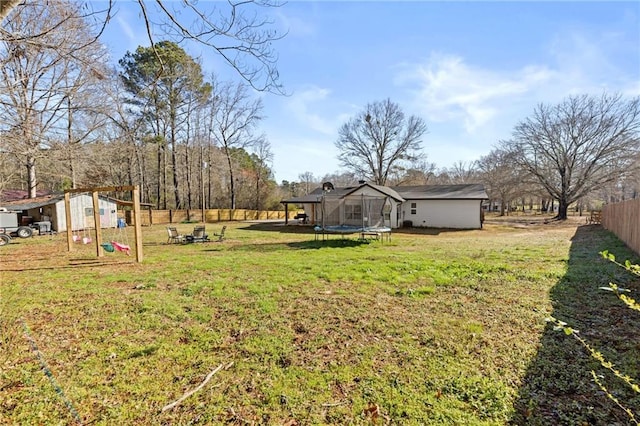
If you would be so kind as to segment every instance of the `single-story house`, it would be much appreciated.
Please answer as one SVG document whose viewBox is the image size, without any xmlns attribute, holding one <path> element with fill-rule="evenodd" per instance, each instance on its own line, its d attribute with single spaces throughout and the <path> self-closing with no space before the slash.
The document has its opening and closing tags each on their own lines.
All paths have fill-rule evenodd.
<svg viewBox="0 0 640 426">
<path fill-rule="evenodd" d="M 482 227 L 483 217 L 482 202 L 488 199 L 484 186 L 480 184 L 459 184 L 457 185 L 434 185 L 404 186 L 392 187 L 406 200 L 401 207 L 402 223 L 408 226 L 438 228 L 471 229 L 478 229 Z"/>
<path fill-rule="evenodd" d="M 67 230 L 65 211 L 64 194 L 41 195 L 35 198 L 27 198 L 10 201 L 0 201 L 0 206 L 10 211 L 19 211 L 19 225 L 26 225 L 38 222 L 51 222 L 51 230 L 59 232 Z M 93 201 L 91 194 L 81 193 L 83 194 L 70 194 L 70 205 L 73 231 L 86 230 L 94 228 Z M 99 196 L 100 222 L 102 228 L 115 228 L 117 224 L 117 203 L 115 199 Z"/>
<path fill-rule="evenodd" d="M 372 222 L 376 220 L 382 220 L 383 225 L 392 228 L 399 228 L 399 226 L 465 229 L 478 229 L 482 227 L 483 218 L 482 201 L 489 199 L 482 184 L 401 186 L 389 187 L 362 182 L 354 187 L 334 188 L 328 183 L 306 195 L 281 201 L 287 209 L 289 203 L 301 206 L 312 224 L 350 224 L 349 222 Z"/>
</svg>

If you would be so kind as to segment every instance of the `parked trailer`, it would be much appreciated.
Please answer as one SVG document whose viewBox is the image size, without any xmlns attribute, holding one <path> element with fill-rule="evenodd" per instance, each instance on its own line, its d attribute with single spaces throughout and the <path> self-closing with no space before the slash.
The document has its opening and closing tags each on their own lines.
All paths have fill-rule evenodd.
<svg viewBox="0 0 640 426">
<path fill-rule="evenodd" d="M 14 234 L 21 238 L 30 238 L 33 234 L 33 229 L 27 226 L 18 226 L 18 212 L 7 211 L 5 208 L 0 211 L 0 235 L 4 234 L 9 235 Z"/>
<path fill-rule="evenodd" d="M 10 243 L 12 239 L 11 238 L 8 234 L 2 233 L 0 233 L 0 246 L 2 246 L 6 245 Z"/>
</svg>

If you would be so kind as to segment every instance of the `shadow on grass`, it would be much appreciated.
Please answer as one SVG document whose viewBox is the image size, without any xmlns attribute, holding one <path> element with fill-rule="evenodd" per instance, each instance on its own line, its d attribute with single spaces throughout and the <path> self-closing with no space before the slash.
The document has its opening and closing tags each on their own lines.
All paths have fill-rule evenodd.
<svg viewBox="0 0 640 426">
<path fill-rule="evenodd" d="M 599 226 L 579 226 L 572 240 L 566 273 L 550 292 L 553 308 L 551 315 L 579 331 L 579 335 L 587 341 L 591 347 L 599 351 L 622 372 L 637 380 L 640 369 L 640 313 L 627 308 L 612 293 L 599 288 L 613 282 L 633 290 L 636 298 L 640 287 L 640 282 L 621 268 L 601 258 L 599 251 L 608 250 L 619 259 L 637 262 L 638 258 L 613 235 Z M 554 331 L 550 323 L 545 329 L 537 355 L 529 365 L 514 406 L 515 412 L 510 423 L 516 425 L 616 425 L 631 424 L 629 416 L 602 392 L 593 379 L 591 371 L 595 371 L 609 391 L 636 414 L 640 414 L 640 396 L 599 364 L 575 338 L 560 331 Z"/>
<path fill-rule="evenodd" d="M 280 223 L 251 223 L 246 226 L 238 227 L 238 231 L 239 230 L 264 231 L 269 232 L 290 233 L 295 234 L 314 234 L 315 232 L 312 225 L 284 225 L 284 222 Z"/>
<path fill-rule="evenodd" d="M 284 248 L 299 250 L 315 250 L 325 248 L 349 248 L 378 243 L 377 241 L 345 238 L 336 238 L 336 239 L 295 242 L 269 243 L 240 245 L 229 247 L 228 251 L 254 251 L 259 252 L 278 251 Z M 216 251 L 214 250 L 204 250 L 207 251 Z"/>
<path fill-rule="evenodd" d="M 316 234 L 313 225 L 284 225 L 284 223 L 277 224 L 269 223 L 252 223 L 250 225 L 238 228 L 240 230 L 266 231 L 295 234 Z M 442 233 L 446 233 L 465 232 L 470 231 L 465 229 L 441 228 L 425 228 L 413 227 L 411 228 L 397 228 L 393 230 L 392 234 L 423 235 L 438 235 Z M 332 235 L 339 235 L 337 234 L 329 234 Z"/>
<path fill-rule="evenodd" d="M 101 260 L 97 258 L 94 260 L 88 260 L 84 259 L 78 260 L 70 259 L 68 264 L 48 265 L 39 265 L 35 262 L 31 264 L 21 264 L 24 266 L 16 267 L 0 268 L 0 271 L 13 272 L 35 271 L 44 270 L 60 270 L 67 269 L 88 268 L 92 268 L 102 266 L 130 265 L 135 264 L 135 256 L 133 260 L 128 259 L 126 260 Z"/>
</svg>

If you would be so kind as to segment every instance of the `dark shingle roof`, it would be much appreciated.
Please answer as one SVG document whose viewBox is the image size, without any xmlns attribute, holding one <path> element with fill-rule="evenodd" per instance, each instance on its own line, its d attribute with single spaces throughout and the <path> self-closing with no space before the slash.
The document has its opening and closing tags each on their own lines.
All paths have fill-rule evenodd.
<svg viewBox="0 0 640 426">
<path fill-rule="evenodd" d="M 338 198 L 342 198 L 351 194 L 361 188 L 367 186 L 372 188 L 383 194 L 402 202 L 404 199 L 395 191 L 392 188 L 366 183 L 355 186 L 347 187 L 338 187 L 326 193 L 326 197 Z M 317 188 L 313 191 L 305 196 L 296 197 L 286 200 L 282 200 L 281 203 L 297 204 L 310 203 L 321 203 L 323 192 L 322 188 Z"/>
<path fill-rule="evenodd" d="M 408 200 L 413 199 L 417 200 L 428 199 L 475 199 L 479 200 L 488 199 L 484 186 L 481 184 L 460 184 L 456 185 L 430 185 L 408 186 L 398 186 L 392 188 L 404 198 Z"/>
<path fill-rule="evenodd" d="M 368 186 L 398 201 L 402 202 L 406 200 L 468 199 L 483 200 L 489 198 L 482 184 L 435 185 L 402 186 L 388 187 L 366 183 L 357 186 L 336 188 L 328 193 L 327 196 L 341 198 L 346 196 L 365 186 Z M 281 203 L 299 204 L 308 203 L 320 203 L 323 193 L 322 188 L 318 188 L 305 196 L 297 197 L 281 201 Z"/>
</svg>

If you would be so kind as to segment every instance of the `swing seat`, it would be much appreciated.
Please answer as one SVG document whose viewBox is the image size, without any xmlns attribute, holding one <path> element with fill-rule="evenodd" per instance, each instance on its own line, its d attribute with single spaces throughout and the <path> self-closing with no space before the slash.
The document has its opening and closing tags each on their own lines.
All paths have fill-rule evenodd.
<svg viewBox="0 0 640 426">
<path fill-rule="evenodd" d="M 88 244 L 92 242 L 92 239 L 89 237 L 83 237 L 82 239 L 82 243 L 84 244 Z"/>
<path fill-rule="evenodd" d="M 107 252 L 111 253 L 115 251 L 115 250 L 114 246 L 110 243 L 102 243 L 101 245 L 103 249 Z"/>
<path fill-rule="evenodd" d="M 125 253 L 128 255 L 130 255 L 130 250 L 131 250 L 129 246 L 124 244 L 119 243 L 115 241 L 111 241 L 111 245 L 112 245 L 114 249 Z"/>
</svg>

